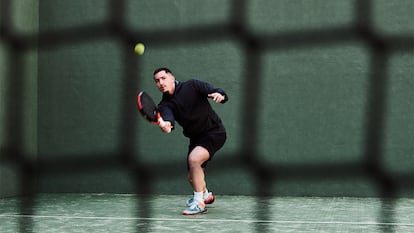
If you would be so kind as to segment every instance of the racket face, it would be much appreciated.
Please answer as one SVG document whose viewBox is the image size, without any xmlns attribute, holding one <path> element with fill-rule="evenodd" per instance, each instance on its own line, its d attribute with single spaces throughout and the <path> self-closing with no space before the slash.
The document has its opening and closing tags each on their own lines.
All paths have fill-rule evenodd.
<svg viewBox="0 0 414 233">
<path fill-rule="evenodd" d="M 144 118 L 153 123 L 159 122 L 158 121 L 158 111 L 156 106 L 154 102 L 150 96 L 146 93 L 142 91 L 138 94 L 137 99 L 137 105 L 140 112 L 144 117 Z"/>
</svg>

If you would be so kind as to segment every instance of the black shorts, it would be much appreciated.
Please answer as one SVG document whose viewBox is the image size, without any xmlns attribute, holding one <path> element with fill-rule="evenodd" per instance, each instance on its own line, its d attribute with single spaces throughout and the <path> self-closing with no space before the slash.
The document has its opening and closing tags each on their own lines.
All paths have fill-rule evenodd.
<svg viewBox="0 0 414 233">
<path fill-rule="evenodd" d="M 206 167 L 207 163 L 211 160 L 216 152 L 221 148 L 222 148 L 227 138 L 226 133 L 225 131 L 215 132 L 213 131 L 199 137 L 194 138 L 190 138 L 190 143 L 188 149 L 187 160 L 188 162 L 188 157 L 191 152 L 195 147 L 200 146 L 206 149 L 209 153 L 209 159 L 204 163 L 202 165 L 203 168 Z M 187 168 L 189 168 L 188 163 L 187 164 Z"/>
</svg>

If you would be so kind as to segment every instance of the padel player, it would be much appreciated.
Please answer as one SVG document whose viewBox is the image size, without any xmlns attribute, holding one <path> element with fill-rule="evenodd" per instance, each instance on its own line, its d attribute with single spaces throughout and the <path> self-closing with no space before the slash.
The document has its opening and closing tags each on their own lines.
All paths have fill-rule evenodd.
<svg viewBox="0 0 414 233">
<path fill-rule="evenodd" d="M 210 204 L 214 202 L 215 198 L 212 192 L 209 192 L 206 186 L 204 169 L 207 163 L 224 144 L 226 140 L 226 131 L 220 118 L 212 108 L 208 100 L 210 98 L 217 103 L 224 103 L 228 100 L 228 96 L 223 90 L 203 81 L 193 79 L 183 82 L 176 80 L 173 74 L 168 68 L 163 67 L 155 70 L 153 74 L 153 78 L 158 89 L 163 93 L 161 101 L 158 106 L 162 116 L 166 124 L 159 127 L 165 132 L 174 127 L 175 121 L 182 126 L 184 135 L 190 139 L 187 158 L 188 180 L 192 187 L 194 192 L 194 196 L 186 201 L 188 208 L 181 212 L 185 215 L 193 215 L 207 212 L 205 204 Z"/>
</svg>

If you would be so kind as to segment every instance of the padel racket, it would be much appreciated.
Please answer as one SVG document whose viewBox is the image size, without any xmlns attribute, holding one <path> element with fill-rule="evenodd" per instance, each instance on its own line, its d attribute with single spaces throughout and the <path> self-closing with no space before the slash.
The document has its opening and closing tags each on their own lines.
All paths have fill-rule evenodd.
<svg viewBox="0 0 414 233">
<path fill-rule="evenodd" d="M 165 122 L 162 118 L 160 112 L 159 112 L 157 107 L 153 100 L 146 92 L 142 91 L 138 93 L 137 98 L 137 103 L 138 109 L 144 118 L 150 122 L 154 124 L 158 124 L 162 127 L 164 127 L 166 123 Z M 171 127 L 167 132 L 167 133 L 171 132 Z"/>
</svg>

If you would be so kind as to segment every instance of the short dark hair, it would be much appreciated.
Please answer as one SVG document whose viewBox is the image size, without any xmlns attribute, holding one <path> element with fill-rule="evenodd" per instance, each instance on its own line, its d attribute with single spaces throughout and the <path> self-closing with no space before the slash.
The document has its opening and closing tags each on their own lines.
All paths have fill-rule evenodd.
<svg viewBox="0 0 414 233">
<path fill-rule="evenodd" d="M 172 74 L 171 70 L 169 68 L 165 67 L 159 67 L 161 68 L 157 68 L 153 73 L 153 75 L 154 75 L 162 71 L 165 71 L 167 73 L 171 73 Z"/>
</svg>

